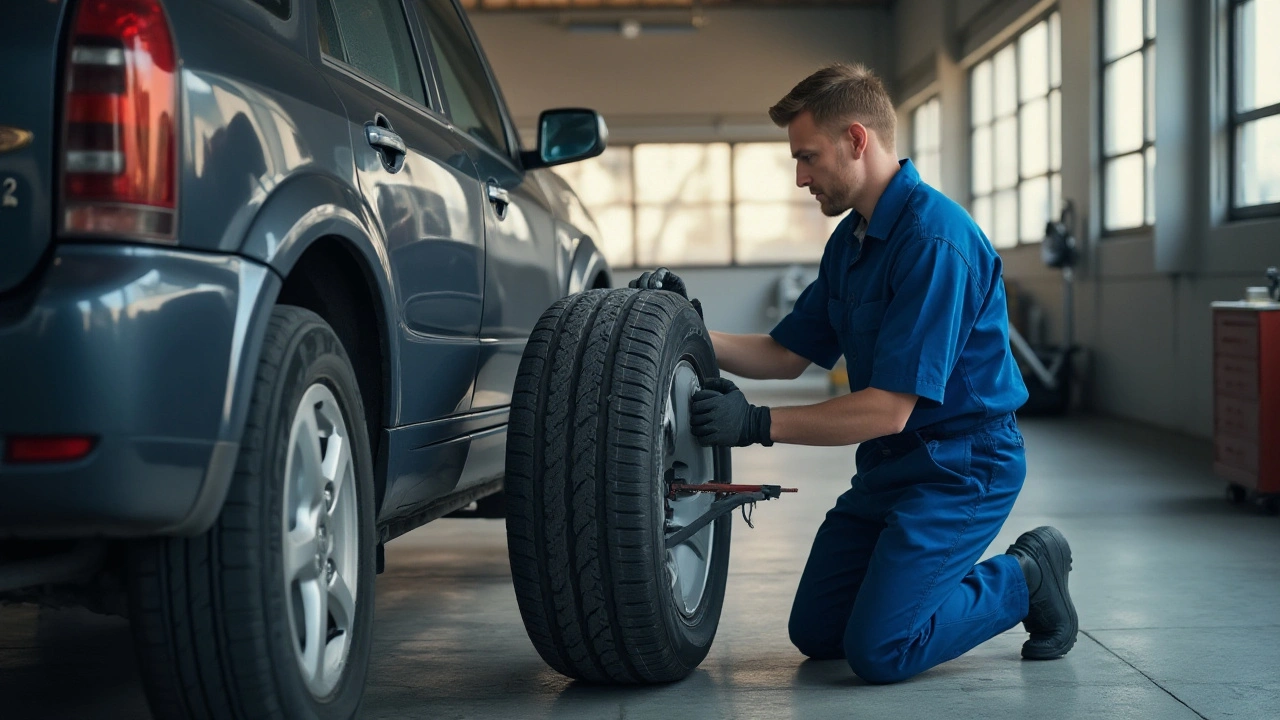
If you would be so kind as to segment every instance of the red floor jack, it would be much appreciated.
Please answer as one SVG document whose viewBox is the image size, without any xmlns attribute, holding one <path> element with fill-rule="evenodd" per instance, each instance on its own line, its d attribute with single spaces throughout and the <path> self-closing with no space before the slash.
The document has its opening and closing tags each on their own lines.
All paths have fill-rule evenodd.
<svg viewBox="0 0 1280 720">
<path fill-rule="evenodd" d="M 757 485 L 712 483 L 698 484 L 671 483 L 669 487 L 668 498 L 674 498 L 681 494 L 700 493 L 716 493 L 716 499 L 706 512 L 685 526 L 668 525 L 665 546 L 669 549 L 682 544 L 704 527 L 721 516 L 737 508 L 750 504 L 753 511 L 755 502 L 779 498 L 781 493 L 797 493 L 797 488 L 784 488 L 777 485 Z M 751 515 L 744 506 L 743 519 L 752 528 Z"/>
</svg>

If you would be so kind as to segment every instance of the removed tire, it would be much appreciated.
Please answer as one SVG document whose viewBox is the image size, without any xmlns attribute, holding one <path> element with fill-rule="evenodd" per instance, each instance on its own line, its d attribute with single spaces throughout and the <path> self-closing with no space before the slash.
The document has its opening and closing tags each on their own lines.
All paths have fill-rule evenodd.
<svg viewBox="0 0 1280 720">
<path fill-rule="evenodd" d="M 141 672 L 152 711 L 156 718 L 350 718 L 356 716 L 362 696 L 371 648 L 375 563 L 373 467 L 358 385 L 349 360 L 336 334 L 318 315 L 296 307 L 276 307 L 266 334 L 235 477 L 218 520 L 199 537 L 151 540 L 138 543 L 131 552 L 130 615 Z"/>
<path fill-rule="evenodd" d="M 592 290 L 560 300 L 545 312 L 526 346 L 516 382 L 508 436 L 505 489 L 509 555 L 517 598 L 525 628 L 538 653 L 553 669 L 569 677 L 596 683 L 635 684 L 669 682 L 685 677 L 705 658 L 716 632 L 723 601 L 729 557 L 731 518 L 726 514 L 677 547 L 666 549 L 665 534 L 701 515 L 715 499 L 709 492 L 668 499 L 669 483 L 731 482 L 728 449 L 701 448 L 689 431 L 689 406 L 693 393 L 718 373 L 709 335 L 689 301 L 668 291 Z"/>
</svg>

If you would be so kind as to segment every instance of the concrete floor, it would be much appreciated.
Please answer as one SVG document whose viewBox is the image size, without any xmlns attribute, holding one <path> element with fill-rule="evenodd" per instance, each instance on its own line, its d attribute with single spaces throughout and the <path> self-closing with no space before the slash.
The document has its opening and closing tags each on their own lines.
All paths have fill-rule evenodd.
<svg viewBox="0 0 1280 720">
<path fill-rule="evenodd" d="M 1228 504 L 1211 472 L 1209 444 L 1109 420 L 1073 419 L 1066 421 L 1023 420 L 1029 459 L 1029 478 L 1011 519 L 988 553 L 1000 553 L 1022 530 L 1049 522 L 1061 528 L 1073 545 L 1076 566 L 1070 580 L 1083 628 L 1078 644 L 1065 659 L 1046 663 L 1023 662 L 1017 655 L 1025 635 L 1019 626 L 954 661 L 896 686 L 868 686 L 853 678 L 844 662 L 805 662 L 788 642 L 785 625 L 790 602 L 815 529 L 852 472 L 852 449 L 752 448 L 735 451 L 736 481 L 795 483 L 802 492 L 756 507 L 754 531 L 736 520 L 728 594 L 719 632 L 708 658 L 690 678 L 670 686 L 638 689 L 597 688 L 573 683 L 544 667 L 523 632 L 512 591 L 501 521 L 440 520 L 387 546 L 387 571 L 378 581 L 375 656 L 363 718 L 848 718 L 1280 718 L 1280 519 Z M 0 718 L 146 718 L 124 621 L 79 612 L 0 608 Z M 753 395 L 753 402 L 812 402 L 820 396 Z"/>
</svg>

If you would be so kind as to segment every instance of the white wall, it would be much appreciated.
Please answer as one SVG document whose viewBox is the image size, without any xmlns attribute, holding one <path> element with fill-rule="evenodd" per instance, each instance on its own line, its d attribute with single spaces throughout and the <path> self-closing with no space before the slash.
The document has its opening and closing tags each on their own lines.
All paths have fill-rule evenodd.
<svg viewBox="0 0 1280 720">
<path fill-rule="evenodd" d="M 894 9 L 896 48 L 895 60 L 898 79 L 920 71 L 922 65 L 932 67 L 937 49 L 943 44 L 948 18 L 938 11 L 937 0 L 898 0 Z"/>
<path fill-rule="evenodd" d="M 1267 264 L 1280 264 L 1280 219 L 1230 223 L 1225 219 L 1226 137 L 1216 71 L 1222 68 L 1215 4 L 1198 0 L 1160 0 L 1157 16 L 1157 146 L 1156 225 L 1154 232 L 1107 238 L 1100 235 L 1099 161 L 1099 26 L 1096 0 L 1060 0 L 1063 51 L 1063 191 L 1077 206 L 1086 260 L 1079 271 L 1075 304 L 1077 341 L 1089 350 L 1092 359 L 1086 401 L 1096 410 L 1203 437 L 1212 434 L 1211 301 L 1241 298 L 1244 286 L 1261 284 Z M 940 92 L 944 112 L 943 189 L 963 202 L 968 202 L 967 67 L 985 58 L 996 44 L 1055 3 L 1030 0 L 903 0 L 895 6 L 900 116 L 906 122 L 912 105 Z M 1041 266 L 1038 245 L 1004 251 L 1007 281 L 1036 298 L 1050 313 L 1050 338 L 1061 337 L 1061 276 Z M 928 51 L 919 49 L 921 18 L 947 18 L 933 50 L 933 72 L 929 72 Z"/>
</svg>

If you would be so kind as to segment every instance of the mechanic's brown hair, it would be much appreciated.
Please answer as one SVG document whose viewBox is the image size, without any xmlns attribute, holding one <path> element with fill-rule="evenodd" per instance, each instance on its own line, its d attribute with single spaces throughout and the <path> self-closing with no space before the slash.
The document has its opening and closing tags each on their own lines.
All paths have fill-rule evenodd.
<svg viewBox="0 0 1280 720">
<path fill-rule="evenodd" d="M 883 148 L 892 152 L 895 146 L 896 114 L 890 97 L 881 80 L 863 64 L 835 63 L 822 68 L 800 82 L 781 100 L 769 110 L 770 119 L 780 127 L 785 127 L 798 115 L 807 110 L 811 112 L 817 125 L 834 134 L 853 122 L 859 122 L 876 133 Z"/>
</svg>

